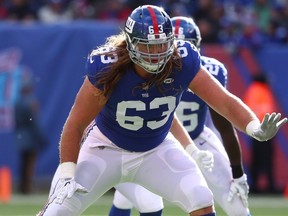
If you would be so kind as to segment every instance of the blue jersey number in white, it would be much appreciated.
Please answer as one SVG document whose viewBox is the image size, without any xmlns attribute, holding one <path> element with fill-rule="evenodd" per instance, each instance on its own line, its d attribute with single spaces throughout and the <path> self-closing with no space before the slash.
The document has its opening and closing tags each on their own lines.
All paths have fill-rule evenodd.
<svg viewBox="0 0 288 216">
<path fill-rule="evenodd" d="M 176 112 L 177 116 L 188 132 L 191 132 L 195 130 L 198 124 L 198 115 L 195 111 L 199 110 L 199 104 L 195 102 L 191 102 L 181 101 L 176 110 Z M 191 114 L 186 114 L 185 111 L 190 113 Z"/>
<path fill-rule="evenodd" d="M 115 48 L 107 47 L 102 47 L 96 50 L 93 50 L 89 57 L 90 59 L 90 63 L 93 63 L 94 62 L 93 57 L 95 55 L 100 55 L 101 62 L 104 64 L 106 64 L 113 63 L 118 61 L 118 55 L 115 53 L 114 53 L 110 55 L 109 56 L 105 54 L 105 53 L 115 50 Z"/>
<path fill-rule="evenodd" d="M 220 66 L 219 65 L 212 62 L 211 60 L 207 59 L 203 59 L 201 60 L 205 62 L 204 63 L 203 65 L 212 75 L 217 76 L 220 70 Z"/>
<path fill-rule="evenodd" d="M 151 129 L 155 129 L 159 128 L 164 125 L 168 120 L 168 119 L 171 114 L 175 109 L 176 105 L 176 98 L 172 96 L 156 98 L 150 102 L 149 107 L 146 108 L 146 106 L 144 102 L 140 101 L 123 101 L 119 103 L 118 102 L 117 110 L 116 119 L 120 126 L 127 129 L 131 130 L 136 131 L 143 127 L 144 127 L 144 120 L 142 117 L 138 116 L 127 116 L 126 113 L 127 109 L 136 109 L 136 111 L 142 111 L 155 109 L 159 109 L 161 105 L 166 105 L 168 106 L 168 110 L 162 112 L 162 113 L 161 117 L 165 117 L 161 120 L 159 121 L 153 120 L 155 121 L 148 121 L 147 123 L 147 127 Z"/>
</svg>

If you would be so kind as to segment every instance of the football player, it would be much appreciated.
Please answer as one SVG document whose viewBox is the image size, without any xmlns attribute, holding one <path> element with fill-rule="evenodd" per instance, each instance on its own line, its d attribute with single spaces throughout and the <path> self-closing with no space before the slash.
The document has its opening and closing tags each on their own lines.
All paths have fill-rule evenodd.
<svg viewBox="0 0 288 216">
<path fill-rule="evenodd" d="M 188 88 L 201 98 L 223 116 L 233 123 L 236 128 L 259 140 L 271 139 L 283 124 L 287 122 L 287 118 L 280 120 L 281 115 L 276 113 L 268 114 L 261 123 L 257 117 L 239 98 L 229 92 L 201 65 L 199 52 L 193 44 L 182 40 L 175 43 L 171 19 L 162 8 L 151 5 L 144 5 L 134 9 L 128 18 L 123 32 L 109 38 L 106 44 L 93 51 L 87 60 L 86 77 L 79 91 L 63 128 L 60 143 L 60 165 L 61 175 L 55 189 L 39 215 L 79 215 L 110 188 L 124 182 L 131 182 L 141 185 L 171 202 L 175 203 L 191 216 L 195 215 L 210 216 L 215 215 L 213 195 L 196 163 L 180 144 L 176 138 L 184 145 L 189 153 L 198 155 L 202 153 L 184 133 L 187 133 L 173 117 L 182 95 Z M 96 124 L 89 133 L 80 150 L 79 144 L 85 130 L 92 119 L 96 119 Z M 169 132 L 173 122 L 171 131 L 176 137 Z"/>
</svg>

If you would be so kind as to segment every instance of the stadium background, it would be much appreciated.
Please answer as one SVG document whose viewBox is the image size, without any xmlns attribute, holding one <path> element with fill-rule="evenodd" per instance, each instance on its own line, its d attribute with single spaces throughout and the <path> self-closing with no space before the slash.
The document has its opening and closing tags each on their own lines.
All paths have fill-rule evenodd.
<svg viewBox="0 0 288 216">
<path fill-rule="evenodd" d="M 42 187 L 42 183 L 49 183 L 58 164 L 58 144 L 60 133 L 76 94 L 83 80 L 85 63 L 85 59 L 89 51 L 94 47 L 103 43 L 106 37 L 119 32 L 119 22 L 113 19 L 97 17 L 100 19 L 76 20 L 72 22 L 55 24 L 39 22 L 27 25 L 20 22 L 0 22 L 0 167 L 10 167 L 12 174 L 13 185 L 17 185 L 18 178 L 19 160 L 13 130 L 14 125 L 13 112 L 13 105 L 19 93 L 19 87 L 21 76 L 27 72 L 33 72 L 35 83 L 35 92 L 40 101 L 40 123 L 49 142 L 48 148 L 38 156 L 36 170 L 35 184 Z M 288 94 L 286 89 L 288 78 L 287 64 L 288 50 L 287 43 L 263 43 L 259 46 L 239 46 L 236 51 L 228 46 L 231 41 L 223 41 L 219 43 L 203 43 L 201 54 L 216 58 L 224 63 L 229 72 L 229 90 L 241 98 L 251 80 L 251 75 L 262 69 L 266 72 L 277 100 L 279 111 L 288 117 Z M 278 187 L 282 188 L 288 184 L 288 174 L 286 165 L 288 161 L 288 127 L 286 124 L 276 136 L 275 173 L 275 179 Z M 243 152 L 245 170 L 249 179 L 250 148 L 247 136 L 240 132 L 240 136 Z M 222 24 L 229 28 L 231 20 Z M 45 188 L 50 185 L 43 184 Z M 215 2 L 226 2 L 224 0 Z M 247 0 L 242 2 L 251 2 Z"/>
</svg>

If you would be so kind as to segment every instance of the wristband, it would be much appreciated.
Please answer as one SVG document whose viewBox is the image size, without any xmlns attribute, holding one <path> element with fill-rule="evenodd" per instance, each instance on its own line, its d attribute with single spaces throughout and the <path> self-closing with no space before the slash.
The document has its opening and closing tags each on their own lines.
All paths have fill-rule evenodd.
<svg viewBox="0 0 288 216">
<path fill-rule="evenodd" d="M 259 120 L 257 119 L 255 119 L 251 121 L 247 124 L 246 128 L 246 132 L 249 136 L 254 137 L 254 133 L 255 129 L 259 128 L 260 124 Z"/>
<path fill-rule="evenodd" d="M 193 152 L 199 149 L 194 145 L 196 144 L 192 143 L 190 144 L 188 144 L 185 149 L 188 154 L 191 155 L 192 155 Z"/>
<path fill-rule="evenodd" d="M 75 173 L 76 165 L 74 162 L 64 162 L 60 164 L 61 172 L 61 178 L 73 178 Z"/>
<path fill-rule="evenodd" d="M 244 172 L 243 171 L 242 165 L 231 165 L 232 171 L 233 180 L 234 179 L 241 178 L 239 177 L 243 176 Z"/>
</svg>

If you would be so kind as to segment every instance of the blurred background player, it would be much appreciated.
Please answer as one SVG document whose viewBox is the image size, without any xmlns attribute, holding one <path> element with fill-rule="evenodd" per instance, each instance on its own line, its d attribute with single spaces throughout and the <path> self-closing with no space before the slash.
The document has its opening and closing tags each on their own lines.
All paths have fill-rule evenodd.
<svg viewBox="0 0 288 216">
<path fill-rule="evenodd" d="M 208 150 L 213 153 L 214 159 L 214 167 L 211 173 L 201 169 L 209 186 L 213 193 L 215 200 L 228 215 L 249 215 L 248 204 L 248 197 L 249 187 L 247 183 L 247 177 L 243 170 L 241 151 L 239 140 L 236 131 L 230 122 L 212 109 L 207 106 L 207 104 L 193 93 L 188 91 L 183 95 L 176 112 L 178 117 L 200 150 Z M 176 38 L 189 41 L 197 47 L 200 52 L 201 35 L 198 27 L 191 18 L 183 17 L 177 17 L 171 18 Z M 201 63 L 226 89 L 228 75 L 225 66 L 217 60 L 211 57 L 201 56 Z M 223 144 L 221 142 L 212 130 L 211 130 L 204 124 L 208 113 L 208 107 L 210 112 L 213 122 L 216 128 L 220 133 Z"/>
<path fill-rule="evenodd" d="M 19 186 L 20 193 L 25 194 L 30 194 L 33 190 L 33 180 L 37 156 L 41 150 L 42 150 L 46 147 L 48 143 L 41 130 L 38 120 L 39 108 L 39 104 L 38 100 L 35 95 L 34 89 L 34 85 L 32 73 L 24 71 L 25 72 L 21 80 L 21 85 L 20 94 L 15 104 L 15 132 L 17 149 L 19 152 L 20 157 L 19 166 Z"/>
<path fill-rule="evenodd" d="M 210 108 L 209 110 L 214 124 L 222 137 L 223 145 L 214 132 L 205 125 L 206 118 L 208 113 L 208 107 L 206 103 L 190 91 L 186 91 L 183 95 L 180 103 L 176 111 L 178 117 L 199 149 L 203 150 L 207 150 L 213 153 L 214 159 L 214 167 L 212 172 L 207 171 L 200 168 L 208 184 L 214 195 L 214 199 L 229 216 L 246 216 L 250 215 L 248 207 L 248 197 L 249 187 L 247 181 L 247 177 L 243 170 L 240 144 L 238 138 L 236 131 L 229 121 Z M 146 190 L 134 184 L 126 183 L 123 185 L 119 185 L 118 188 L 125 192 L 121 194 L 117 189 L 114 196 L 113 205 L 108 216 L 126 216 L 130 215 L 130 208 L 136 204 L 138 210 L 140 205 L 140 212 L 147 212 L 142 215 L 161 215 L 159 209 L 161 204 L 155 202 L 156 198 Z M 198 27 L 192 19 L 181 16 L 171 18 L 176 39 L 189 41 L 194 44 L 200 51 L 201 35 Z M 224 65 L 216 59 L 204 56 L 201 56 L 201 64 L 225 87 L 227 87 L 227 71 Z M 132 200 L 131 189 L 137 196 Z M 153 209 L 154 206 L 155 211 L 148 213 L 148 208 Z"/>
</svg>

